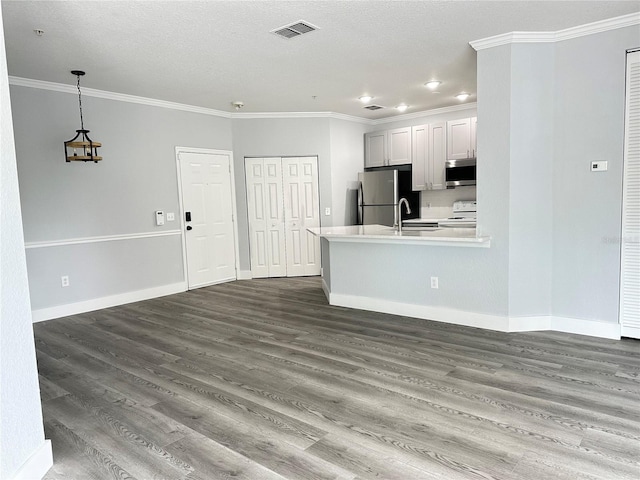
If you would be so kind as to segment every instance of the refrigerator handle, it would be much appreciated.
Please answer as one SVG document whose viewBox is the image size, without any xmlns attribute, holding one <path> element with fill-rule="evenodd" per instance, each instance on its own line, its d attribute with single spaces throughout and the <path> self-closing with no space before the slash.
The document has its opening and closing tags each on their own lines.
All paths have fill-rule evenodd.
<svg viewBox="0 0 640 480">
<path fill-rule="evenodd" d="M 364 208 L 363 203 L 363 187 L 362 182 L 359 182 L 358 191 L 358 207 L 357 213 L 358 217 L 357 221 L 358 225 L 363 225 Z"/>
</svg>

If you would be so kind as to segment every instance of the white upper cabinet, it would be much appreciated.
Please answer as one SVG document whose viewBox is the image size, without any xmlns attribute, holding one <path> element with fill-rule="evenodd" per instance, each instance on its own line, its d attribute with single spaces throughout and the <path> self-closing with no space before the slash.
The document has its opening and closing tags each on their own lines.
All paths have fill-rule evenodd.
<svg viewBox="0 0 640 480">
<path fill-rule="evenodd" d="M 388 165 L 400 165 L 411 164 L 411 127 L 405 127 L 388 131 Z"/>
<path fill-rule="evenodd" d="M 411 127 L 405 127 L 391 130 L 372 132 L 365 134 L 365 168 L 398 165 L 411 164 Z"/>
<path fill-rule="evenodd" d="M 387 165 L 386 161 L 387 157 L 387 131 L 381 131 L 379 132 L 373 132 L 365 134 L 365 168 L 372 167 L 379 167 Z"/>
<path fill-rule="evenodd" d="M 414 191 L 421 190 L 436 190 L 445 189 L 446 134 L 446 123 L 442 122 L 428 125 L 421 125 L 412 127 L 412 188 Z"/>
<path fill-rule="evenodd" d="M 475 158 L 476 144 L 476 117 L 471 118 L 466 118 L 447 122 L 447 159 L 451 160 L 471 158 Z"/>
<path fill-rule="evenodd" d="M 428 177 L 427 179 L 429 147 L 428 135 L 429 125 L 420 125 L 412 127 L 412 190 L 417 191 L 428 190 Z"/>
<path fill-rule="evenodd" d="M 428 168 L 429 184 L 428 189 L 433 190 L 441 190 L 446 188 L 445 177 L 445 166 L 447 154 L 446 147 L 447 147 L 446 136 L 446 122 L 429 124 L 429 157 Z"/>
</svg>

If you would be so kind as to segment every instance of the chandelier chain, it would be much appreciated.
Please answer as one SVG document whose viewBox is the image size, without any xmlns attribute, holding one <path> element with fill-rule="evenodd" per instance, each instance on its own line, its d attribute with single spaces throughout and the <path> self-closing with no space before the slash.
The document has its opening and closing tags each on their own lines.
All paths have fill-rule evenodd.
<svg viewBox="0 0 640 480">
<path fill-rule="evenodd" d="M 77 86 L 79 102 L 79 108 L 81 124 L 81 129 L 84 130 L 83 118 L 82 101 L 81 97 L 80 80 L 80 75 L 77 75 Z"/>
</svg>

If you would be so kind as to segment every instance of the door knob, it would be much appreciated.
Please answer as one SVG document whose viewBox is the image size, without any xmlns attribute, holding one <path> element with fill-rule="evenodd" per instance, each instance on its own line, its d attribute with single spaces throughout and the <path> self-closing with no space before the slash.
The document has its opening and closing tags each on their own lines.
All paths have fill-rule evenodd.
<svg viewBox="0 0 640 480">
<path fill-rule="evenodd" d="M 188 231 L 192 230 L 193 227 L 191 226 L 187 226 L 186 229 Z"/>
</svg>

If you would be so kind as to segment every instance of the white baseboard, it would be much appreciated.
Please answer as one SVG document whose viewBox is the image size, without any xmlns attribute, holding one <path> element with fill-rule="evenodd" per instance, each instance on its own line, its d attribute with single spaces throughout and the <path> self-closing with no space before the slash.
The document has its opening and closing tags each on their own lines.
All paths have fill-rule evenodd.
<svg viewBox="0 0 640 480">
<path fill-rule="evenodd" d="M 332 304 L 331 301 L 330 296 L 331 296 L 329 287 L 326 282 L 324 278 L 322 278 L 321 281 L 322 288 L 325 295 L 325 296 L 331 305 Z"/>
<path fill-rule="evenodd" d="M 32 318 L 34 323 L 38 322 L 92 311 L 96 310 L 150 299 L 182 292 L 187 291 L 187 286 L 185 282 L 178 283 L 161 286 L 143 290 L 135 291 L 104 297 L 73 303 L 40 309 L 32 311 Z"/>
<path fill-rule="evenodd" d="M 38 448 L 20 468 L 12 478 L 11 476 L 11 480 L 38 480 L 42 479 L 53 464 L 53 459 L 51 441 L 49 440 L 44 440 L 43 444 Z"/>
<path fill-rule="evenodd" d="M 322 287 L 325 294 L 332 305 L 406 316 L 453 324 L 505 332 L 521 332 L 550 330 L 554 331 L 612 339 L 621 339 L 621 329 L 619 324 L 582 319 L 552 316 L 542 316 L 512 317 L 463 311 L 445 307 L 438 307 L 410 304 L 382 299 L 359 296 L 331 293 L 323 279 Z"/>
<path fill-rule="evenodd" d="M 503 316 L 486 314 L 462 311 L 448 308 L 402 303 L 383 299 L 358 296 L 329 293 L 329 303 L 333 305 L 407 316 L 441 322 L 507 332 L 509 327 L 509 317 Z"/>
<path fill-rule="evenodd" d="M 598 337 L 612 339 L 621 339 L 621 327 L 619 323 L 604 322 L 575 318 L 553 316 L 551 322 L 551 330 L 568 333 Z"/>
<path fill-rule="evenodd" d="M 237 280 L 248 280 L 253 278 L 251 270 L 238 270 L 237 273 Z"/>
<path fill-rule="evenodd" d="M 551 330 L 551 316 L 528 316 L 526 317 L 509 317 L 509 332 L 519 332 L 536 331 Z"/>
</svg>

